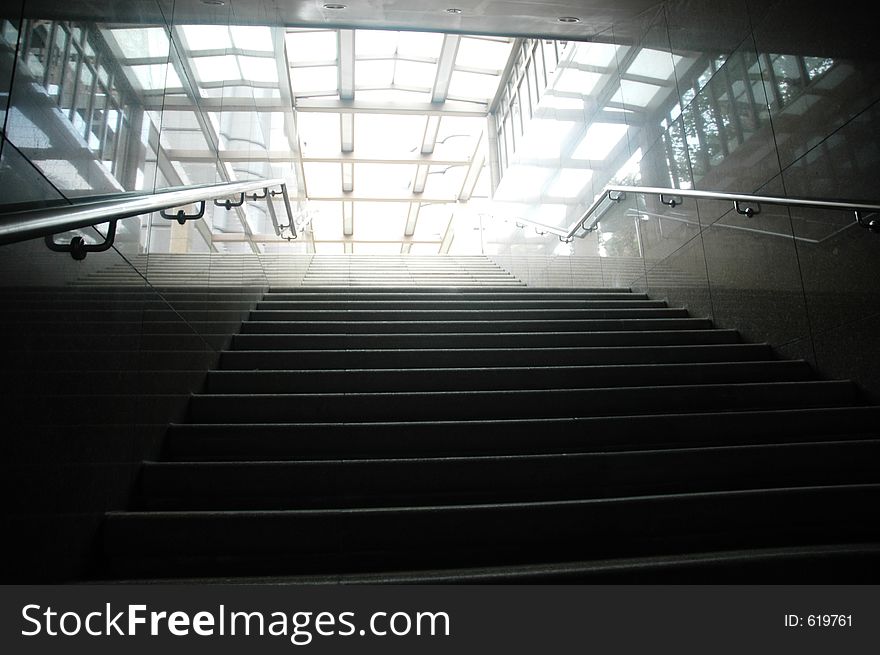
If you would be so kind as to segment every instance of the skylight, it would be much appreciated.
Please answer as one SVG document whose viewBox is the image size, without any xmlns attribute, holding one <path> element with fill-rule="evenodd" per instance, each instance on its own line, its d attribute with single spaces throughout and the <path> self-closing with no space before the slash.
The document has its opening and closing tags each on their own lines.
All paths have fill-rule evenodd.
<svg viewBox="0 0 880 655">
<path fill-rule="evenodd" d="M 399 33 L 395 32 L 391 33 L 385 31 L 371 30 L 355 30 L 355 54 L 357 58 L 361 59 L 369 57 L 393 57 L 397 50 L 397 45 Z"/>
<path fill-rule="evenodd" d="M 144 90 L 178 89 L 182 87 L 181 79 L 174 70 L 166 64 L 150 64 L 131 66 L 128 69 L 133 76 L 138 87 Z"/>
<path fill-rule="evenodd" d="M 593 173 L 592 169 L 582 168 L 564 168 L 559 170 L 556 176 L 548 188 L 547 194 L 550 196 L 568 199 L 574 199 L 580 196 L 586 186 L 591 180 Z"/>
<path fill-rule="evenodd" d="M 281 176 L 288 179 L 293 203 L 312 218 L 302 243 L 312 243 L 316 252 L 445 252 L 454 211 L 475 196 L 500 203 L 533 219 L 559 223 L 630 157 L 624 141 L 632 115 L 660 103 L 674 87 L 674 68 L 682 58 L 646 48 L 634 53 L 626 71 L 616 69 L 630 48 L 599 42 L 568 42 L 402 31 L 186 25 L 167 30 L 115 28 L 104 30 L 134 85 L 168 111 L 160 142 L 171 160 L 169 185 Z M 220 211 L 211 221 L 227 235 L 251 232 L 271 240 L 267 207 L 261 204 L 249 213 Z M 175 43 L 181 60 L 168 56 L 170 41 Z M 530 48 L 529 65 L 523 65 L 526 48 Z M 218 151 L 221 162 L 212 160 L 211 149 Z M 183 88 L 184 77 L 193 81 L 192 88 Z M 486 132 L 491 120 L 496 134 Z"/>
<path fill-rule="evenodd" d="M 528 126 L 522 146 L 518 149 L 518 156 L 525 159 L 558 159 L 561 155 L 563 148 L 568 141 L 570 132 L 574 129 L 577 124 L 571 121 L 567 121 L 544 119 L 533 119 Z"/>
<path fill-rule="evenodd" d="M 271 29 L 263 26 L 235 26 L 231 30 L 234 47 L 244 50 L 273 52 L 274 48 Z"/>
<path fill-rule="evenodd" d="M 553 88 L 559 92 L 574 93 L 582 95 L 590 95 L 595 89 L 597 85 L 602 78 L 600 74 L 581 70 L 573 68 L 565 68 L 557 74 L 557 80 Z"/>
<path fill-rule="evenodd" d="M 169 43 L 166 31 L 160 28 L 125 28 L 107 30 L 117 45 L 123 57 L 128 58 L 141 58 L 164 57 L 168 56 Z"/>
<path fill-rule="evenodd" d="M 415 32 L 400 32 L 398 42 L 397 53 L 400 57 L 407 58 L 434 58 L 438 57 L 445 35 L 437 33 Z"/>
<path fill-rule="evenodd" d="M 291 85 L 294 92 L 299 96 L 304 96 L 319 93 L 328 93 L 337 89 L 337 66 L 317 66 L 315 67 L 299 67 L 291 71 Z"/>
<path fill-rule="evenodd" d="M 278 72 L 275 60 L 262 57 L 240 56 L 237 59 L 244 80 L 260 82 L 275 83 L 278 81 Z"/>
<path fill-rule="evenodd" d="M 492 98 L 497 87 L 498 76 L 488 74 L 455 70 L 452 75 L 449 87 L 449 96 L 460 99 L 487 102 Z"/>
<path fill-rule="evenodd" d="M 604 160 L 620 142 L 627 132 L 627 126 L 620 124 L 593 123 L 587 130 L 579 145 L 572 154 L 572 159 L 587 160 Z"/>
<path fill-rule="evenodd" d="M 627 70 L 628 74 L 633 75 L 661 80 L 671 80 L 674 74 L 674 67 L 683 57 L 676 55 L 671 55 L 667 52 L 645 48 L 641 50 Z"/>
<path fill-rule="evenodd" d="M 456 66 L 502 71 L 506 65 L 510 52 L 510 45 L 508 40 L 463 37 L 460 41 L 456 61 Z"/>
<path fill-rule="evenodd" d="M 572 62 L 585 65 L 603 68 L 608 68 L 616 63 L 616 56 L 620 46 L 604 43 L 576 43 L 574 52 L 572 56 Z"/>
<path fill-rule="evenodd" d="M 296 30 L 289 32 L 286 36 L 286 45 L 289 61 L 302 63 L 309 62 L 335 62 L 337 58 L 337 34 L 335 30 L 303 31 Z"/>
<path fill-rule="evenodd" d="M 664 90 L 664 87 L 657 85 L 623 79 L 620 83 L 620 89 L 611 97 L 611 102 L 629 107 L 646 108 L 655 100 L 660 92 Z M 667 94 L 671 89 L 671 87 L 667 87 Z"/>
<path fill-rule="evenodd" d="M 341 149 L 340 114 L 336 113 L 306 113 L 299 114 L 298 121 L 298 129 L 301 136 L 300 143 L 304 156 L 332 157 L 337 156 Z"/>
<path fill-rule="evenodd" d="M 411 156 L 422 138 L 425 127 L 425 120 L 424 116 L 384 114 L 363 113 L 355 115 L 356 150 L 372 156 L 384 154 L 391 157 Z"/>
<path fill-rule="evenodd" d="M 189 25 L 182 26 L 181 30 L 186 40 L 187 45 L 192 51 L 208 50 L 215 51 L 228 49 L 232 47 L 232 37 L 229 30 L 226 26 L 212 25 Z"/>
<path fill-rule="evenodd" d="M 237 63 L 236 57 L 232 55 L 199 57 L 194 59 L 195 69 L 200 82 L 216 82 L 224 80 L 228 77 L 235 80 L 242 79 Z"/>
</svg>

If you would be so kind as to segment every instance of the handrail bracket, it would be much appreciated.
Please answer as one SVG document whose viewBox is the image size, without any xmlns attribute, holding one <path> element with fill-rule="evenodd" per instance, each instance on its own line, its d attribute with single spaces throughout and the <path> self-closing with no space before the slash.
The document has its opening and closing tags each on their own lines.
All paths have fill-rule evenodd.
<svg viewBox="0 0 880 655">
<path fill-rule="evenodd" d="M 735 211 L 740 215 L 744 215 L 750 218 L 760 213 L 761 209 L 760 203 L 749 201 L 748 205 L 744 204 L 744 201 L 734 200 L 733 203 Z"/>
<path fill-rule="evenodd" d="M 224 207 L 228 211 L 235 207 L 239 207 L 243 205 L 245 201 L 245 194 L 246 193 L 242 192 L 238 201 L 233 201 L 228 198 L 222 201 L 218 201 L 217 199 L 212 200 L 214 205 L 220 207 Z"/>
<path fill-rule="evenodd" d="M 54 239 L 54 235 L 49 235 L 44 238 L 47 247 L 54 252 L 68 252 L 74 260 L 80 261 L 85 259 L 88 253 L 93 252 L 103 252 L 110 249 L 114 244 L 118 219 L 109 222 L 106 236 L 103 241 L 93 244 L 87 243 L 83 237 L 79 235 L 73 237 L 68 244 L 59 244 Z"/>
<path fill-rule="evenodd" d="M 855 210 L 854 213 L 856 221 L 862 228 L 868 229 L 875 233 L 880 233 L 880 220 L 875 212 L 869 212 L 868 216 L 874 216 L 874 218 L 868 219 L 864 218 L 862 210 Z"/>
<path fill-rule="evenodd" d="M 661 193 L 659 196 L 659 200 L 661 204 L 666 205 L 673 208 L 679 205 L 683 204 L 683 200 L 682 196 L 665 194 Z"/>
<path fill-rule="evenodd" d="M 175 214 L 171 214 L 164 210 L 160 210 L 160 217 L 170 220 L 175 220 L 182 225 L 191 220 L 196 220 L 204 216 L 206 206 L 206 202 L 204 200 L 199 201 L 200 207 L 198 211 L 194 214 L 187 214 L 184 209 L 179 209 Z"/>
</svg>

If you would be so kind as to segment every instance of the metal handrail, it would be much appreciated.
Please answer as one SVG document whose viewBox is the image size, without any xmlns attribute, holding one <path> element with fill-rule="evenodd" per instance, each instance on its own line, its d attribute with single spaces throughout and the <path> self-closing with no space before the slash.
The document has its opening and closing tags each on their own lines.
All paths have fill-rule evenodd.
<svg viewBox="0 0 880 655">
<path fill-rule="evenodd" d="M 658 196 L 663 204 L 673 207 L 679 205 L 684 198 L 698 198 L 732 202 L 735 210 L 740 214 L 751 217 L 760 213 L 761 204 L 827 209 L 853 212 L 857 224 L 874 232 L 880 232 L 880 218 L 866 219 L 867 214 L 880 214 L 880 205 L 876 204 L 839 201 L 832 201 L 798 198 L 667 188 L 618 185 L 607 185 L 587 210 L 567 229 L 552 226 L 521 218 L 511 219 L 520 227 L 530 226 L 539 234 L 549 234 L 557 236 L 561 242 L 569 242 L 575 237 L 582 238 L 594 230 L 601 217 L 610 207 L 612 202 L 619 202 L 629 193 L 652 195 Z"/>
<path fill-rule="evenodd" d="M 56 234 L 140 215 L 219 198 L 263 190 L 268 194 L 271 187 L 280 187 L 284 198 L 289 222 L 288 227 L 295 236 L 295 228 L 287 194 L 286 183 L 280 179 L 225 183 L 159 192 L 133 198 L 113 199 L 44 208 L 4 214 L 0 214 L 0 246 L 40 237 L 50 237 Z M 180 212 L 174 218 L 188 218 Z M 276 233 L 283 229 L 276 225 Z M 271 213 L 274 219 L 274 209 Z"/>
</svg>

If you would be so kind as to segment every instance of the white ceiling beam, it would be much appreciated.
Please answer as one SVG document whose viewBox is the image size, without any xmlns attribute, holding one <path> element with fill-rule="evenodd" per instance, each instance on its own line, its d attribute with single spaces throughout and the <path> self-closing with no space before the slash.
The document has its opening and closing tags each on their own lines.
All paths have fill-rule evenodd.
<svg viewBox="0 0 880 655">
<path fill-rule="evenodd" d="M 432 103 L 443 103 L 446 101 L 453 72 L 455 67 L 455 63 L 461 38 L 459 35 L 447 34 L 444 38 L 437 66 L 437 70 L 434 83 L 432 90 Z"/>
<path fill-rule="evenodd" d="M 483 168 L 486 157 L 486 151 L 483 145 L 483 134 L 481 134 L 472 157 L 464 180 L 457 199 L 462 202 L 467 202 L 470 198 L 473 192 Z"/>
<path fill-rule="evenodd" d="M 442 165 L 446 166 L 467 164 L 469 160 L 465 158 L 438 157 L 432 155 L 404 154 L 400 155 L 394 154 L 373 155 L 361 153 L 328 153 L 313 152 L 303 158 L 303 162 L 318 163 L 373 163 L 377 164 Z M 247 153 L 239 153 L 244 157 Z M 259 161 L 265 157 L 258 157 Z M 230 152 L 231 157 L 236 155 Z"/>
<path fill-rule="evenodd" d="M 349 193 L 353 192 L 353 178 L 354 168 L 353 170 L 354 163 L 344 162 L 341 164 L 342 184 L 342 191 L 345 193 Z"/>
<path fill-rule="evenodd" d="M 371 202 L 405 202 L 407 203 L 416 201 L 424 203 L 456 203 L 456 196 L 451 196 L 443 197 L 437 196 L 429 197 L 419 196 L 415 197 L 411 194 L 396 196 L 371 196 L 347 194 L 337 195 L 316 195 L 310 194 L 308 200 L 319 201 Z"/>
<path fill-rule="evenodd" d="M 285 106 L 284 117 L 285 134 L 289 150 L 289 154 L 293 156 L 294 171 L 296 179 L 298 197 L 303 198 L 305 194 L 305 173 L 302 158 L 302 151 L 299 138 L 297 120 L 293 108 L 293 98 L 291 82 L 289 61 L 283 29 L 277 27 L 272 29 L 272 34 L 276 64 L 279 80 L 279 89 L 282 101 Z"/>
<path fill-rule="evenodd" d="M 619 77 L 626 81 L 630 81 L 660 87 L 671 87 L 675 86 L 675 79 L 667 80 L 662 80 L 657 78 L 632 74 L 628 73 L 625 73 Z"/>
<path fill-rule="evenodd" d="M 316 68 L 335 67 L 338 63 L 337 59 L 320 60 L 314 60 L 306 62 L 297 62 L 289 64 L 289 68 L 293 70 L 298 70 L 312 68 Z"/>
<path fill-rule="evenodd" d="M 295 162 L 314 163 L 387 164 L 439 166 L 467 165 L 470 161 L 465 158 L 441 158 L 430 155 L 373 156 L 350 153 L 329 152 L 300 157 L 294 152 L 290 150 L 256 151 L 234 151 L 224 150 L 219 153 L 220 160 L 227 162 L 271 162 L 286 163 Z M 214 163 L 217 159 L 217 153 L 201 149 L 168 149 L 164 151 L 169 160 L 196 163 Z"/>
<path fill-rule="evenodd" d="M 404 234 L 407 237 L 411 237 L 415 231 L 421 206 L 421 202 L 411 202 L 409 208 Z"/>
<path fill-rule="evenodd" d="M 354 206 L 352 201 L 343 201 L 343 236 L 352 236 L 354 229 Z"/>
<path fill-rule="evenodd" d="M 444 234 L 440 243 L 439 254 L 448 254 L 449 250 L 454 239 L 454 232 L 453 225 L 454 213 L 452 213 L 446 227 Z"/>
<path fill-rule="evenodd" d="M 355 91 L 355 31 L 348 29 L 340 29 L 337 36 L 338 48 L 338 83 L 339 97 L 345 100 L 350 100 L 354 99 Z"/>
<path fill-rule="evenodd" d="M 313 243 L 322 244 L 326 244 L 331 243 L 336 244 L 340 243 L 363 244 L 399 244 L 403 242 L 401 239 L 382 240 L 343 238 L 338 239 L 315 239 Z M 232 243 L 247 242 L 250 240 L 242 233 L 216 233 L 213 240 L 218 243 Z M 256 243 L 286 243 L 286 240 L 274 234 L 254 234 L 252 240 Z M 406 243 L 417 244 L 428 244 L 437 245 L 441 243 L 439 240 L 417 240 L 414 239 L 405 241 Z"/>
<path fill-rule="evenodd" d="M 298 156 L 289 150 L 262 150 L 254 152 L 229 150 L 220 151 L 220 160 L 232 162 L 276 161 L 282 163 L 296 161 Z M 171 161 L 182 161 L 203 164 L 209 164 L 217 161 L 217 154 L 204 150 L 190 150 L 174 148 L 165 151 Z"/>
<path fill-rule="evenodd" d="M 607 107 L 591 115 L 590 123 L 608 123 L 638 126 L 645 123 L 644 114 L 632 111 L 633 107 L 625 107 L 628 111 L 613 111 Z M 585 110 L 573 109 L 560 109 L 540 108 L 534 113 L 534 118 L 561 121 L 577 122 L 584 123 Z"/>
<path fill-rule="evenodd" d="M 418 165 L 416 171 L 415 177 L 411 191 L 415 194 L 420 194 L 424 192 L 429 171 L 429 165 Z"/>
<path fill-rule="evenodd" d="M 494 97 L 489 103 L 490 111 L 494 113 L 498 110 L 498 106 L 505 90 L 506 85 L 514 69 L 515 62 L 521 49 L 524 39 L 520 38 L 515 38 L 512 43 L 510 52 L 505 67 L 501 73 Z"/>
<path fill-rule="evenodd" d="M 298 112 L 351 113 L 361 113 L 411 115 L 439 115 L 484 117 L 487 113 L 487 103 L 456 101 L 448 100 L 441 105 L 434 104 L 429 102 L 409 103 L 381 102 L 356 100 L 348 101 L 335 98 L 320 97 L 298 98 L 294 106 Z"/>
<path fill-rule="evenodd" d="M 432 154 L 436 145 L 436 141 L 440 126 L 441 116 L 436 115 L 426 116 L 426 124 L 420 151 L 423 154 Z"/>
<path fill-rule="evenodd" d="M 351 153 L 354 149 L 354 122 L 355 116 L 351 113 L 340 114 L 340 128 L 341 150 L 344 153 Z"/>
<path fill-rule="evenodd" d="M 250 113 L 257 112 L 290 111 L 290 105 L 286 105 L 281 98 L 234 98 L 212 97 L 199 99 L 199 104 L 204 111 L 241 112 Z M 144 109 L 153 111 L 172 110 L 192 111 L 193 107 L 188 98 L 177 96 L 160 96 L 147 96 L 144 101 Z"/>
<path fill-rule="evenodd" d="M 224 89 L 233 86 L 242 86 L 254 89 L 266 89 L 270 90 L 278 88 L 278 81 L 258 81 L 241 78 L 227 78 L 219 81 L 204 81 L 199 83 L 200 88 L 207 89 Z"/>
</svg>

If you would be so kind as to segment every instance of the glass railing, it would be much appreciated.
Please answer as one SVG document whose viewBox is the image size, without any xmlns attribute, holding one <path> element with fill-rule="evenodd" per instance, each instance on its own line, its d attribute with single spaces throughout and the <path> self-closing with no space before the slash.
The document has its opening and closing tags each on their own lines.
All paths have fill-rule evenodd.
<svg viewBox="0 0 880 655">
<path fill-rule="evenodd" d="M 244 205 L 248 195 L 252 201 L 265 200 L 276 236 L 288 239 L 296 239 L 297 232 L 285 182 L 278 179 L 205 185 L 133 196 L 115 197 L 89 202 L 83 202 L 10 213 L 0 214 L 0 245 L 22 241 L 42 236 L 51 250 L 71 253 L 75 259 L 84 259 L 88 252 L 101 252 L 110 248 L 115 240 L 117 222 L 122 219 L 158 212 L 162 218 L 176 221 L 183 226 L 188 221 L 202 219 L 208 201 L 213 201 L 213 205 L 227 210 Z M 89 244 L 83 235 L 73 236 L 67 244 L 58 244 L 54 239 L 55 234 L 96 226 L 108 222 L 103 241 Z M 278 194 L 282 196 L 287 219 L 287 225 L 280 225 L 272 198 Z M 198 209 L 189 213 L 186 209 L 168 210 L 193 204 L 198 205 Z"/>
<path fill-rule="evenodd" d="M 614 205 L 623 202 L 629 193 L 655 197 L 659 204 L 673 209 L 682 205 L 686 199 L 725 201 L 732 204 L 732 208 L 737 214 L 750 218 L 760 216 L 763 205 L 849 212 L 857 225 L 875 232 L 880 232 L 880 204 L 750 194 L 621 185 L 610 185 L 605 187 L 588 209 L 566 229 L 518 217 L 499 217 L 521 229 L 529 228 L 534 230 L 536 234 L 556 236 L 561 242 L 569 242 L 575 238 L 584 238 L 599 227 L 604 216 Z M 755 226 L 729 226 L 733 228 L 769 235 L 781 235 L 770 230 L 765 230 L 757 222 Z M 664 219 L 695 223 L 685 215 L 677 216 L 663 215 Z M 634 206 L 631 216 L 645 219 L 650 215 Z M 832 235 L 824 235 L 824 239 Z"/>
</svg>

